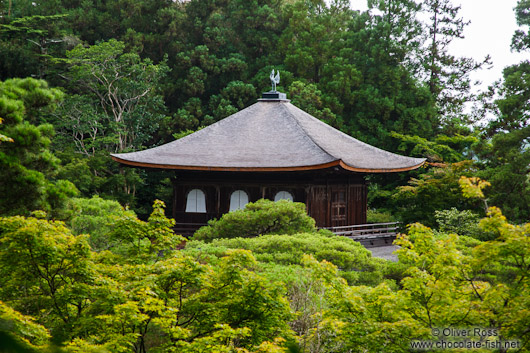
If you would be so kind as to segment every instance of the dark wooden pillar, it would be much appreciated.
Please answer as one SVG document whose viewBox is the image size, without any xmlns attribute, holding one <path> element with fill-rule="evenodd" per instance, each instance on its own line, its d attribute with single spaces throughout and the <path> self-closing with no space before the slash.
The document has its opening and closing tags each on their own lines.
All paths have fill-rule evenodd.
<svg viewBox="0 0 530 353">
<path fill-rule="evenodd" d="M 177 178 L 176 176 L 172 178 L 171 179 L 172 187 L 173 191 L 172 206 L 172 218 L 176 220 L 177 216 L 177 196 L 178 198 L 177 191 Z"/>
</svg>

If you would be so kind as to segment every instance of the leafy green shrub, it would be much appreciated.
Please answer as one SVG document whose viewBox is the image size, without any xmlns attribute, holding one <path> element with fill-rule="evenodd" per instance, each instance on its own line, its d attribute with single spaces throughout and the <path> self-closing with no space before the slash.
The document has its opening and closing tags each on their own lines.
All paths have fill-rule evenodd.
<svg viewBox="0 0 530 353">
<path fill-rule="evenodd" d="M 465 255 L 470 256 L 475 248 L 484 242 L 475 238 L 463 235 L 459 235 L 455 241 L 456 249 Z M 443 233 L 438 231 L 434 231 L 437 240 L 446 240 L 451 237 L 451 233 Z"/>
<path fill-rule="evenodd" d="M 38 322 L 54 332 L 54 339 L 64 339 L 66 330 L 76 330 L 75 323 L 82 310 L 80 309 L 66 321 L 63 313 L 68 312 L 72 307 L 81 308 L 87 299 L 86 290 L 94 278 L 93 264 L 90 259 L 90 249 L 86 236 L 74 236 L 64 223 L 59 221 L 49 221 L 32 217 L 13 216 L 15 217 L 0 217 L 0 300 L 15 310 L 26 315 L 38 315 Z M 27 333 L 40 328 L 29 327 L 21 329 Z M 7 309 L 0 309 L 0 320 L 3 316 L 2 312 Z M 41 334 L 41 344 L 45 335 Z"/>
<path fill-rule="evenodd" d="M 47 346 L 49 341 L 50 335 L 47 329 L 34 321 L 32 317 L 24 315 L 0 301 L 0 352 L 7 352 L 34 353 L 48 351 L 45 346 Z"/>
<path fill-rule="evenodd" d="M 271 234 L 253 238 L 214 239 L 209 243 L 194 240 L 187 243 L 184 251 L 200 257 L 209 263 L 216 262 L 215 258 L 220 258 L 230 249 L 246 249 L 251 251 L 260 263 L 271 263 L 286 266 L 300 266 L 304 254 L 310 254 L 320 261 L 325 260 L 333 263 L 341 270 L 341 274 L 349 283 L 375 285 L 383 280 L 382 270 L 387 261 L 380 259 L 373 258 L 370 252 L 359 243 L 348 238 L 334 235 L 330 236 L 314 233 L 299 233 L 291 235 L 283 235 Z"/>
<path fill-rule="evenodd" d="M 175 223 L 174 219 L 165 217 L 165 202 L 156 199 L 153 204 L 153 211 L 146 222 L 138 219 L 134 214 L 115 218 L 112 229 L 108 235 L 110 239 L 114 241 L 116 245 L 112 250 L 113 253 L 121 255 L 128 261 L 136 262 L 139 260 L 145 262 L 156 261 L 162 256 L 171 256 L 185 239 L 180 235 L 175 234 L 173 230 Z"/>
<path fill-rule="evenodd" d="M 113 227 L 116 218 L 125 217 L 135 217 L 134 212 L 125 209 L 116 201 L 103 199 L 96 195 L 90 199 L 82 198 L 77 198 L 71 199 L 68 207 L 71 211 L 73 216 L 66 222 L 74 235 L 85 234 L 90 234 L 89 242 L 93 251 L 99 251 L 110 247 L 110 242 L 109 234 Z"/>
<path fill-rule="evenodd" d="M 367 223 L 383 223 L 394 222 L 397 220 L 396 219 L 391 213 L 378 211 L 374 209 L 368 209 L 367 214 Z"/>
<path fill-rule="evenodd" d="M 388 281 L 385 282 L 390 285 L 394 289 L 399 288 L 399 285 L 403 279 L 407 276 L 407 272 L 409 265 L 399 262 L 387 261 L 382 271 L 383 273 L 383 278 Z"/>
<path fill-rule="evenodd" d="M 214 264 L 204 264 L 180 251 L 167 251 L 183 239 L 171 231 L 174 222 L 164 216 L 164 203 L 155 200 L 152 214 L 146 223 L 131 217 L 117 219 L 111 236 L 121 239 L 123 246 L 141 244 L 141 251 L 129 251 L 124 257 L 109 251 L 91 252 L 86 235 L 74 236 L 63 222 L 19 216 L 0 218 L 0 351 L 48 352 L 129 352 L 136 345 L 141 352 L 226 352 L 231 351 L 266 352 L 253 347 L 263 345 L 271 349 L 267 352 L 279 352 L 282 340 L 293 339 L 287 323 L 293 316 L 285 296 L 285 285 L 276 279 L 270 280 L 254 271 L 259 265 L 249 250 L 230 250 Z M 65 347 L 60 349 L 50 346 L 51 341 Z M 22 343 L 14 348 L 7 347 L 7 343 Z M 152 243 L 149 247 L 143 247 L 146 242 Z"/>
<path fill-rule="evenodd" d="M 224 215 L 218 220 L 212 220 L 208 222 L 208 226 L 200 228 L 195 234 L 193 240 L 199 240 L 210 241 L 217 238 L 233 238 L 240 237 L 247 238 L 267 234 L 291 234 L 317 231 L 314 219 L 307 215 L 305 204 L 282 200 L 276 202 L 262 199 L 254 203 L 250 203 L 246 205 L 245 209 L 231 212 Z"/>
<path fill-rule="evenodd" d="M 492 239 L 496 236 L 487 232 L 480 230 L 478 226 L 479 220 L 479 216 L 471 211 L 467 210 L 461 211 L 453 207 L 451 209 L 439 211 L 435 211 L 435 217 L 439 227 L 439 231 L 445 233 L 455 233 L 462 236 L 467 236 L 483 241 Z"/>
</svg>

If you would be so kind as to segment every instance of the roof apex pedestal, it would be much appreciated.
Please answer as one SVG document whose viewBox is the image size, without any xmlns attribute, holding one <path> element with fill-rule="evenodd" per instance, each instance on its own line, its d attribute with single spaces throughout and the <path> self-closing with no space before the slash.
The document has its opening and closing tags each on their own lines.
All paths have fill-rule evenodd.
<svg viewBox="0 0 530 353">
<path fill-rule="evenodd" d="M 266 92 L 262 93 L 262 98 L 257 100 L 260 101 L 281 101 L 290 102 L 290 100 L 286 98 L 286 94 L 276 91 L 268 91 L 270 92 Z"/>
</svg>

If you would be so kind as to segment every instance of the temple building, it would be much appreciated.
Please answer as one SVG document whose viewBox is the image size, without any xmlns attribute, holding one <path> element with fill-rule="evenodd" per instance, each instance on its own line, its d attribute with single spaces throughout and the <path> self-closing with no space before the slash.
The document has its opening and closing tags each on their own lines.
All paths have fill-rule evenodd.
<svg viewBox="0 0 530 353">
<path fill-rule="evenodd" d="M 367 188 L 365 176 L 370 173 L 387 173 L 413 170 L 423 165 L 425 159 L 407 157 L 382 150 L 362 142 L 335 129 L 293 105 L 281 92 L 264 93 L 258 102 L 216 123 L 178 140 L 153 148 L 142 151 L 111 155 L 114 160 L 124 165 L 136 167 L 174 170 L 173 186 L 174 191 L 172 216 L 180 228 L 196 229 L 211 219 L 231 211 L 244 208 L 247 203 L 263 198 L 276 201 L 282 199 L 305 203 L 309 215 L 314 218 L 318 227 L 330 227 L 361 224 L 366 223 L 367 200 Z"/>
</svg>

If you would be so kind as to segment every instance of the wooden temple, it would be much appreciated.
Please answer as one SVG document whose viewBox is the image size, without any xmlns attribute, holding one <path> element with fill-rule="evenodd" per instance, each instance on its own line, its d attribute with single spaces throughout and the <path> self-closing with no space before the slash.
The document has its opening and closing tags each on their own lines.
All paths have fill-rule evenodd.
<svg viewBox="0 0 530 353">
<path fill-rule="evenodd" d="M 320 228 L 362 224 L 366 223 L 367 199 L 367 185 L 364 177 L 369 173 L 384 173 L 408 171 L 420 167 L 426 159 L 406 157 L 382 150 L 362 142 L 337 130 L 293 105 L 282 93 L 268 92 L 254 104 L 201 130 L 175 141 L 143 151 L 111 155 L 113 159 L 121 164 L 137 167 L 175 170 L 174 182 L 173 217 L 181 228 L 194 229 L 228 212 L 242 208 L 249 202 L 253 202 L 263 198 L 273 200 L 286 199 L 306 204 L 308 213 Z"/>
</svg>

